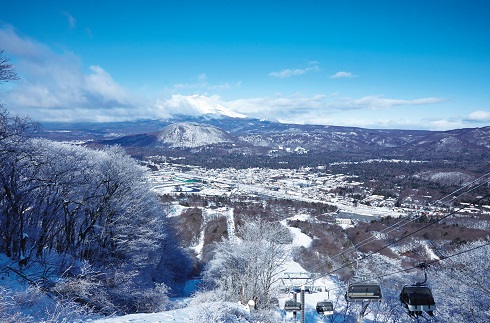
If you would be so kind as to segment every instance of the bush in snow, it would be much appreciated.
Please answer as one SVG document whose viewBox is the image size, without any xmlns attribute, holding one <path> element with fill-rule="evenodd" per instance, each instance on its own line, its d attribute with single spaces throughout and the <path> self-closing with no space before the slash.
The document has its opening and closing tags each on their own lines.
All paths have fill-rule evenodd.
<svg viewBox="0 0 490 323">
<path fill-rule="evenodd" d="M 218 290 L 214 290 L 212 291 L 196 293 L 189 304 L 189 307 L 196 309 L 197 315 L 192 318 L 192 322 L 200 323 L 203 322 L 218 322 L 216 323 L 241 322 L 246 323 L 250 322 L 273 323 L 281 321 L 281 316 L 279 312 L 272 310 L 255 310 L 250 313 L 246 306 L 235 303 L 230 303 L 225 300 L 225 292 Z"/>
</svg>

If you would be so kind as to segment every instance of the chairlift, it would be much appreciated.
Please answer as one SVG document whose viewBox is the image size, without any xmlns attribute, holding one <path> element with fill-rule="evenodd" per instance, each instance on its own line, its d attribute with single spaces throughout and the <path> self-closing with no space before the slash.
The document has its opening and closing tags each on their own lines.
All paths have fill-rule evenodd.
<svg viewBox="0 0 490 323">
<path fill-rule="evenodd" d="M 379 284 L 359 283 L 349 283 L 348 288 L 345 295 L 346 302 L 358 302 L 377 301 L 381 302 L 382 296 L 381 288 Z"/>
<path fill-rule="evenodd" d="M 329 301 L 323 301 L 321 302 L 317 302 L 316 307 L 316 309 L 317 313 L 324 316 L 333 315 L 334 312 L 333 307 L 333 302 Z"/>
<path fill-rule="evenodd" d="M 410 316 L 415 316 L 422 315 L 422 312 L 427 312 L 430 316 L 434 316 L 434 311 L 436 308 L 435 302 L 430 288 L 426 285 L 419 285 L 415 284 L 413 285 L 405 285 L 402 290 L 400 294 L 400 300 L 407 309 Z"/>
<path fill-rule="evenodd" d="M 284 309 L 286 311 L 300 311 L 302 306 L 301 302 L 300 302 L 293 300 L 288 300 L 285 302 Z"/>
<path fill-rule="evenodd" d="M 426 269 L 428 268 L 428 264 L 423 263 L 416 266 L 424 271 L 424 281 L 420 282 L 410 285 L 405 285 L 402 289 L 400 296 L 400 300 L 407 310 L 410 316 L 417 316 L 422 315 L 423 312 L 427 312 L 430 316 L 434 316 L 434 311 L 436 308 L 435 301 L 433 297 L 432 292 L 430 288 L 427 283 L 427 274 Z"/>
<path fill-rule="evenodd" d="M 367 302 L 376 301 L 380 302 L 382 298 L 382 294 L 380 285 L 375 283 L 370 283 L 362 282 L 363 278 L 357 276 L 358 268 L 358 264 L 362 257 L 356 258 L 356 269 L 354 273 L 354 278 L 357 280 L 361 279 L 361 282 L 349 282 L 347 290 L 345 294 L 345 298 L 347 302 Z"/>
</svg>

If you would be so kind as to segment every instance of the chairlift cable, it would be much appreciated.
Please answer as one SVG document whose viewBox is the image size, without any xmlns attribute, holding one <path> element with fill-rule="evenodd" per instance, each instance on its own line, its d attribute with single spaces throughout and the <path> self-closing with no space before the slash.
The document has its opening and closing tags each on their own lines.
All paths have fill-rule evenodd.
<svg viewBox="0 0 490 323">
<path fill-rule="evenodd" d="M 326 276 L 336 272 L 340 270 L 350 266 L 355 263 L 359 260 L 363 260 L 368 258 L 393 245 L 419 232 L 424 229 L 441 221 L 467 208 L 471 205 L 479 202 L 489 197 L 490 197 L 490 194 L 482 197 L 478 199 L 469 205 L 465 205 L 456 210 L 455 210 L 440 218 L 433 222 L 431 222 L 421 228 L 418 229 L 382 247 L 377 250 L 365 255 L 360 256 L 359 258 L 344 265 L 336 269 L 332 270 L 325 274 L 315 279 L 315 280 L 326 277 Z"/>
<path fill-rule="evenodd" d="M 483 247 L 490 246 L 490 241 L 486 243 L 475 247 L 458 252 L 448 256 L 444 256 L 438 259 L 433 260 L 428 262 L 425 262 L 426 265 L 430 265 L 435 263 L 440 262 L 465 253 L 470 252 Z M 419 265 L 417 265 L 412 267 L 403 269 L 389 273 L 377 276 L 372 278 L 373 279 L 381 279 L 385 277 L 397 274 L 403 272 L 409 271 L 413 269 L 419 269 Z"/>
<path fill-rule="evenodd" d="M 475 204 L 489 197 L 490 197 L 490 194 L 482 197 L 471 203 L 464 205 L 458 209 L 453 211 L 442 217 L 433 222 L 431 222 L 424 226 L 406 235 L 405 235 L 391 243 L 377 250 L 366 255 L 362 256 L 355 261 L 348 263 L 345 265 L 315 279 L 316 280 L 331 274 L 344 268 L 351 265 L 359 260 L 363 260 L 366 259 L 388 247 L 399 242 L 404 239 L 411 236 L 424 229 L 447 218 L 452 215 L 461 211 L 473 204 Z M 472 251 L 481 248 L 485 246 L 490 245 L 490 242 L 485 243 L 485 244 L 461 251 L 449 256 L 445 256 L 443 257 L 424 264 L 424 273 L 427 265 L 431 264 L 460 255 L 464 253 Z M 376 277 L 370 277 L 370 280 L 378 280 L 384 277 L 398 273 L 422 267 L 418 265 L 411 268 L 408 268 L 401 270 L 388 274 L 383 275 Z M 432 316 L 435 309 L 435 304 L 432 298 L 432 301 L 425 305 L 427 308 L 422 309 Z M 475 189 L 486 183 L 482 183 L 472 188 L 470 191 Z M 415 315 L 421 315 L 422 312 L 418 309 Z M 405 296 L 410 298 L 410 293 L 411 292 L 407 291 Z M 410 305 L 408 305 L 409 312 L 410 314 Z M 379 299 L 381 299 L 381 292 L 379 295 Z M 426 278 L 424 282 L 425 283 L 427 279 L 427 275 Z M 346 293 L 346 301 L 347 299 L 347 291 Z M 380 285 L 377 285 L 378 290 Z M 468 190 L 467 192 L 462 194 L 467 194 Z M 405 286 L 403 290 L 405 292 Z M 430 294 L 430 288 L 429 291 Z"/>
<path fill-rule="evenodd" d="M 443 205 L 450 201 L 443 202 L 443 200 L 448 198 L 460 191 L 464 188 L 476 183 L 478 183 L 478 185 L 469 188 L 451 199 L 458 198 L 486 184 L 490 183 L 490 181 L 478 182 L 486 177 L 490 176 L 490 172 L 483 175 L 453 192 L 434 202 L 433 204 L 440 203 Z M 468 207 L 469 206 L 464 206 L 455 211 L 451 212 L 445 216 L 407 235 L 402 237 L 370 254 L 366 256 L 362 256 L 358 260 L 362 260 L 402 240 L 424 229 L 429 226 L 438 222 Z M 388 233 L 394 230 L 402 227 L 421 218 L 421 216 L 418 217 L 411 220 L 404 219 L 380 231 L 380 233 Z M 377 240 L 372 236 L 367 238 L 355 245 L 350 247 L 346 250 L 330 258 L 330 259 L 334 259 L 350 251 L 363 246 L 375 240 Z M 349 263 L 327 274 L 335 272 L 353 264 L 357 261 L 357 260 Z M 477 203 L 486 198 L 490 196 L 488 195 L 475 201 L 471 204 Z M 397 225 L 405 221 L 409 221 L 400 225 Z M 317 279 L 324 277 L 325 276 L 321 276 Z M 386 231 L 391 228 L 393 230 Z"/>
<path fill-rule="evenodd" d="M 396 229 L 400 228 L 406 225 L 419 219 L 421 216 L 410 220 L 403 219 L 392 225 L 380 231 L 380 233 L 387 233 L 391 232 Z M 448 203 L 450 201 L 443 202 L 444 199 L 448 198 L 464 188 L 465 187 L 477 182 L 485 177 L 489 176 L 490 172 L 469 183 L 455 191 L 436 201 L 431 204 L 435 205 L 439 204 L 443 205 Z M 353 246 L 342 252 L 330 258 L 334 259 L 337 257 L 350 251 L 350 249 L 356 249 L 365 245 L 377 239 L 371 236 L 372 237 L 367 238 Z M 454 197 L 453 199 L 460 197 L 463 195 L 468 193 L 489 182 L 484 182 L 464 192 L 459 195 Z M 399 224 L 405 221 L 409 221 L 402 224 Z M 409 216 L 414 214 L 412 212 Z M 388 230 L 392 228 L 393 230 Z"/>
<path fill-rule="evenodd" d="M 446 215 L 432 222 L 430 222 L 426 225 L 414 231 L 413 232 L 401 237 L 379 249 L 374 252 L 370 253 L 367 257 L 368 257 L 373 254 L 378 253 L 383 250 L 389 247 L 390 246 L 395 244 L 402 240 L 419 232 L 430 226 L 435 224 L 451 216 L 468 207 L 472 204 L 478 203 L 479 202 L 489 197 L 490 197 L 490 193 L 485 196 L 480 198 L 469 205 L 461 207 L 459 209 L 449 213 Z M 366 258 L 361 258 L 364 259 Z"/>
<path fill-rule="evenodd" d="M 490 176 L 490 171 L 476 179 L 471 182 L 466 184 L 458 189 L 432 203 L 432 205 L 436 206 L 441 205 L 445 205 L 451 201 L 443 201 L 446 199 L 454 195 L 465 188 L 478 182 L 486 177 Z M 422 215 L 418 217 L 410 220 L 403 219 L 392 225 L 380 231 L 380 233 L 389 233 L 396 229 L 400 228 L 412 222 L 414 222 L 422 217 Z M 365 239 L 353 246 L 352 246 L 336 255 L 333 256 L 329 259 L 334 259 L 340 256 L 356 249 L 370 243 L 377 239 L 372 236 Z M 454 196 L 452 199 L 458 198 L 490 182 L 490 181 L 480 183 L 474 187 L 471 187 L 457 196 Z M 412 212 L 409 216 L 414 214 Z M 406 221 L 406 223 L 402 223 Z"/>
<path fill-rule="evenodd" d="M 425 275 L 425 279 L 423 285 L 413 285 L 422 288 L 428 289 L 428 293 L 430 296 L 430 300 L 425 304 L 419 304 L 416 306 L 411 305 L 410 301 L 407 301 L 407 306 L 410 315 L 421 316 L 425 318 L 422 314 L 422 311 L 426 311 L 432 317 L 435 309 L 435 304 L 430 291 L 429 287 L 424 287 L 427 280 L 427 275 L 425 271 L 428 265 L 448 259 L 490 245 L 490 241 L 486 243 L 464 250 L 460 251 L 448 256 L 444 256 L 438 259 L 411 267 L 387 274 L 382 275 L 375 277 L 370 277 L 370 280 L 379 280 L 384 277 L 418 268 L 423 268 Z M 411 233 L 393 242 L 396 243 L 407 237 L 416 233 L 421 230 L 450 216 L 466 208 L 471 204 L 466 205 L 468 206 L 464 206 L 455 211 L 450 213 L 434 222 L 432 222 L 422 228 Z M 402 294 L 410 300 L 411 294 L 409 289 L 413 287 L 403 287 Z M 394 243 L 392 243 L 372 253 L 360 258 L 360 260 L 365 259 Z M 335 270 L 329 272 L 327 275 L 331 274 L 334 272 L 351 265 L 353 262 L 348 264 Z M 477 203 L 490 196 L 490 194 L 485 196 L 473 202 L 473 203 Z M 381 299 L 381 291 L 378 298 Z M 348 296 L 346 291 L 346 301 Z M 411 306 L 416 308 L 412 310 Z M 409 290 L 405 292 L 405 288 Z M 399 299 L 403 299 L 401 295 Z M 379 285 L 376 285 L 379 290 Z M 351 288 L 349 284 L 349 290 Z M 316 279 L 322 278 L 320 277 Z"/>
</svg>

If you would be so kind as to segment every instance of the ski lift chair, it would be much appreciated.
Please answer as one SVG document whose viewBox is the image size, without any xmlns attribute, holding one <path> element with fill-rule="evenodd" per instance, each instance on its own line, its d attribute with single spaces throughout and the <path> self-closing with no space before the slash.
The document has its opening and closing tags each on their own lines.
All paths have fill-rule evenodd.
<svg viewBox="0 0 490 323">
<path fill-rule="evenodd" d="M 333 315 L 334 312 L 333 307 L 333 303 L 330 301 L 323 301 L 321 302 L 317 302 L 316 307 L 316 309 L 317 313 L 324 316 Z"/>
<path fill-rule="evenodd" d="M 400 300 L 407 309 L 410 316 L 415 316 L 422 315 L 423 312 L 427 312 L 430 316 L 434 316 L 434 311 L 436 308 L 435 302 L 430 288 L 427 283 L 427 270 L 428 266 L 426 263 L 422 263 L 416 266 L 424 271 L 424 281 L 415 283 L 411 285 L 405 285 L 402 289 L 400 296 Z"/>
<path fill-rule="evenodd" d="M 434 316 L 434 311 L 436 308 L 435 302 L 430 288 L 426 285 L 416 284 L 414 285 L 405 285 L 402 290 L 400 294 L 400 300 L 402 303 L 408 310 L 410 316 L 418 315 L 422 315 L 422 312 L 427 312 L 430 316 Z"/>
<path fill-rule="evenodd" d="M 286 311 L 300 311 L 302 303 L 294 300 L 288 300 L 285 302 L 284 309 Z"/>
<path fill-rule="evenodd" d="M 377 301 L 381 302 L 382 296 L 381 288 L 379 284 L 357 283 L 349 283 L 345 296 L 347 302 L 356 302 Z"/>
</svg>

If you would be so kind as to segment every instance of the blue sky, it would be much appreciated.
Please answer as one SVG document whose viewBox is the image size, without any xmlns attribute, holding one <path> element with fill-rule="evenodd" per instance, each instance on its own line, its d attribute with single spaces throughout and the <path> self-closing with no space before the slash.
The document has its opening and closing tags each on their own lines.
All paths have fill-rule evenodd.
<svg viewBox="0 0 490 323">
<path fill-rule="evenodd" d="M 1 86 L 0 97 L 5 107 L 15 114 L 26 114 L 39 121 L 112 121 L 148 118 L 164 118 L 176 113 L 198 114 L 215 106 L 253 117 L 272 119 L 284 122 L 354 126 L 369 128 L 442 129 L 490 126 L 490 1 L 370 1 L 366 0 L 352 1 L 252 1 L 35 1 L 17 0 L 4 3 L 0 12 L 0 48 L 11 58 L 21 80 Z"/>
</svg>

